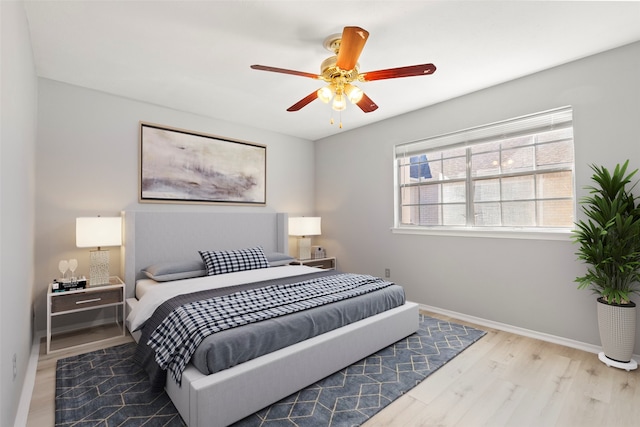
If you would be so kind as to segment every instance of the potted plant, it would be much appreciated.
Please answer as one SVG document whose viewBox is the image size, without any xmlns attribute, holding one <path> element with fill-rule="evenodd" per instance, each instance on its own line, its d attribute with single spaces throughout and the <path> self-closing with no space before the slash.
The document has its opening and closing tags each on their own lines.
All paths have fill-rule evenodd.
<svg viewBox="0 0 640 427">
<path fill-rule="evenodd" d="M 575 279 L 579 289 L 588 288 L 598 295 L 597 302 L 598 322 L 603 351 L 599 355 L 600 360 L 609 366 L 614 366 L 628 370 L 637 368 L 637 364 L 632 358 L 635 343 L 636 305 L 631 299 L 632 295 L 640 292 L 640 205 L 636 204 L 637 197 L 631 192 L 637 183 L 631 180 L 638 170 L 627 173 L 628 160 L 622 165 L 617 164 L 612 174 L 604 167 L 592 165 L 594 185 L 586 187 L 590 194 L 579 201 L 587 220 L 578 220 L 572 238 L 580 246 L 576 256 L 588 265 L 586 274 Z"/>
</svg>

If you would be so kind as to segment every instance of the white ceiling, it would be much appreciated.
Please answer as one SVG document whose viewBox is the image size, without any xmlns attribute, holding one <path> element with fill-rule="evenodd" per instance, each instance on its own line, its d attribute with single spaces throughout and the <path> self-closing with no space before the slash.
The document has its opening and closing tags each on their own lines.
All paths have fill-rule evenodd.
<svg viewBox="0 0 640 427">
<path fill-rule="evenodd" d="M 616 47 L 640 40 L 640 2 L 586 1 L 303 1 L 86 1 L 25 0 L 37 72 L 39 76 L 176 109 L 313 140 L 359 127 Z M 343 129 L 329 124 L 332 108 L 316 100 L 298 112 L 286 112 L 288 107 L 323 85 L 320 81 L 297 76 L 250 70 L 251 63 L 320 74 L 320 63 L 332 54 L 323 48 L 323 39 L 349 25 L 360 26 L 371 33 L 359 61 L 361 72 L 432 62 L 438 67 L 434 75 L 369 82 L 359 85 L 380 108 L 367 114 L 352 104 L 342 114 Z M 340 114 L 332 113 L 337 122 Z"/>
</svg>

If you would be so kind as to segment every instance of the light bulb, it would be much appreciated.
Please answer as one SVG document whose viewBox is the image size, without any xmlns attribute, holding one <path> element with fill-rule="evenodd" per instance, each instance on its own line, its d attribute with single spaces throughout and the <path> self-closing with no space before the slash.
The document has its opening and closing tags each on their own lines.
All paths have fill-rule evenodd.
<svg viewBox="0 0 640 427">
<path fill-rule="evenodd" d="M 348 85 L 345 85 L 345 93 L 350 101 L 355 104 L 356 104 L 362 99 L 363 95 L 364 94 L 362 90 L 356 86 L 350 84 L 346 84 Z"/>
<path fill-rule="evenodd" d="M 336 95 L 333 101 L 332 108 L 336 111 L 341 111 L 346 109 L 346 102 L 345 98 L 343 94 L 340 94 Z"/>
<path fill-rule="evenodd" d="M 320 99 L 323 103 L 327 103 L 332 99 L 333 95 L 333 91 L 330 86 L 325 86 L 317 91 L 318 99 Z"/>
</svg>

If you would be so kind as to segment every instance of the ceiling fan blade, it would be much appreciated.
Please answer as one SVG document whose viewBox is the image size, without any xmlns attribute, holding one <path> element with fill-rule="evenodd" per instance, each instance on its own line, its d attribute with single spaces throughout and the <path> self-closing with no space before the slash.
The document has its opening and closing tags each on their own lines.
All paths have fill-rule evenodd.
<svg viewBox="0 0 640 427">
<path fill-rule="evenodd" d="M 318 98 L 317 91 L 314 91 L 287 109 L 288 112 L 298 111 L 313 101 Z"/>
<path fill-rule="evenodd" d="M 364 112 L 367 113 L 374 111 L 379 107 L 365 94 L 363 94 L 361 100 L 357 102 L 358 107 Z"/>
<path fill-rule="evenodd" d="M 405 77 L 427 75 L 435 73 L 436 68 L 434 64 L 428 63 L 430 64 L 424 64 L 402 67 L 380 70 L 362 73 L 359 74 L 364 81 L 372 81 Z"/>
<path fill-rule="evenodd" d="M 336 63 L 337 66 L 343 70 L 352 70 L 357 64 L 360 55 L 364 47 L 369 35 L 369 32 L 359 27 L 345 27 L 343 31 Z"/>
<path fill-rule="evenodd" d="M 251 65 L 250 68 L 257 70 L 267 71 L 280 73 L 294 75 L 311 78 L 317 79 L 322 77 L 315 74 L 304 72 L 286 69 L 274 67 L 259 65 Z"/>
</svg>

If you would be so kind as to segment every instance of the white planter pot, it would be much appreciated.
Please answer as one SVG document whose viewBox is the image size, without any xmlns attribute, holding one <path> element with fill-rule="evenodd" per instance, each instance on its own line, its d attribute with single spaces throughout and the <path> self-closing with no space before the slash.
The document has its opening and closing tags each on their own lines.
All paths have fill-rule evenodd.
<svg viewBox="0 0 640 427">
<path fill-rule="evenodd" d="M 601 298 L 598 298 L 597 307 L 598 320 L 600 336 L 604 354 L 608 358 L 615 362 L 623 363 L 627 363 L 631 362 L 635 343 L 636 319 L 636 305 L 632 302 L 626 306 L 611 305 L 601 302 Z"/>
</svg>

